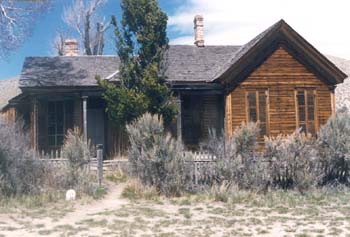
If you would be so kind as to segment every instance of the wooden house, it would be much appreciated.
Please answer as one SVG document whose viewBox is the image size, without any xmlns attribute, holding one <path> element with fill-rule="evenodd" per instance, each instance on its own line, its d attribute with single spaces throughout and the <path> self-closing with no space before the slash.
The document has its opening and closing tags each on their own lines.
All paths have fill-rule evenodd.
<svg viewBox="0 0 350 237">
<path fill-rule="evenodd" d="M 204 44 L 203 31 L 203 18 L 196 15 L 195 22 L 195 46 L 171 45 L 164 57 L 166 67 L 164 72 L 169 86 L 178 100 L 180 112 L 176 119 L 174 133 L 189 147 L 195 147 L 207 137 L 209 128 L 214 128 L 218 131 L 224 130 L 227 135 L 232 135 L 234 129 L 244 121 L 259 121 L 261 136 L 274 136 L 281 133 L 290 133 L 300 127 L 306 132 L 313 134 L 320 128 L 335 111 L 334 90 L 337 84 L 342 83 L 347 76 L 287 24 L 282 19 L 243 46 L 208 46 Z M 102 91 L 96 83 L 95 76 L 118 83 L 118 73 L 119 59 L 114 56 L 77 56 L 45 57 L 26 57 L 20 79 L 21 94 L 10 101 L 8 108 L 14 108 L 17 116 L 23 117 L 30 132 L 33 147 L 39 151 L 49 152 L 54 149 L 59 149 L 63 142 L 64 136 L 67 130 L 76 126 L 80 127 L 86 137 L 90 138 L 94 144 L 103 143 L 108 154 L 115 154 L 126 148 L 126 141 L 124 132 L 118 131 L 105 112 L 105 104 L 101 96 Z M 74 42 L 70 41 L 70 50 L 69 55 L 74 55 Z"/>
</svg>

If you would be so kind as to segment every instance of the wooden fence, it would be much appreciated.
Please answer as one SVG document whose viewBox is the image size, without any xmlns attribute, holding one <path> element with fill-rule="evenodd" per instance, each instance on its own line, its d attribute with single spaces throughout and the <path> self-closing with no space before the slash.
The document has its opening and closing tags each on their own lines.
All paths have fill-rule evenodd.
<svg viewBox="0 0 350 237">
<path fill-rule="evenodd" d="M 196 186 L 207 184 L 210 179 L 211 172 L 213 168 L 216 158 L 215 156 L 207 152 L 203 151 L 198 152 L 186 152 L 182 155 L 185 157 L 191 157 L 191 167 L 192 173 L 191 175 L 193 184 Z M 58 166 L 65 165 L 69 160 L 65 158 L 62 158 L 60 150 L 57 150 L 47 153 L 42 152 L 39 156 L 41 161 L 48 162 L 53 165 Z M 102 165 L 102 169 L 103 173 L 107 173 L 115 171 L 118 169 L 126 170 L 128 166 L 128 159 L 114 159 L 112 160 L 104 160 Z M 97 157 L 93 157 L 89 162 L 88 166 L 91 171 L 98 172 L 98 161 Z"/>
</svg>

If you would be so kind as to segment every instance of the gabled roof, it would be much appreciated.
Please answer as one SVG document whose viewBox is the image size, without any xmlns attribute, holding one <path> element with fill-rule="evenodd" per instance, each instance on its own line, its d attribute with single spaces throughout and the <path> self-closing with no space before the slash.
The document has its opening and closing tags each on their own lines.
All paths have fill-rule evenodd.
<svg viewBox="0 0 350 237">
<path fill-rule="evenodd" d="M 346 75 L 282 20 L 281 20 L 242 46 L 211 46 L 199 47 L 187 45 L 170 45 L 164 57 L 164 73 L 169 83 L 182 84 L 218 82 L 225 84 L 228 89 L 232 88 L 246 78 L 252 71 L 266 60 L 281 44 L 299 61 L 326 83 L 330 85 L 334 85 L 342 82 Z M 97 86 L 95 78 L 98 75 L 107 80 L 118 80 L 118 72 L 120 61 L 117 56 L 74 56 L 68 57 L 64 56 L 62 57 L 29 57 L 25 59 L 22 72 L 20 79 L 20 86 L 22 89 L 40 87 L 76 87 Z"/>
<path fill-rule="evenodd" d="M 169 82 L 210 82 L 225 63 L 234 55 L 238 52 L 241 46 L 209 46 L 201 47 L 186 45 L 170 45 L 169 49 L 165 55 L 165 75 Z"/>
<path fill-rule="evenodd" d="M 28 57 L 25 59 L 20 79 L 20 88 L 29 87 L 40 87 L 63 86 L 89 86 L 96 85 L 96 75 L 99 75 L 103 78 L 111 77 L 114 79 L 119 66 L 120 61 L 118 57 L 114 56 L 62 56 L 58 57 Z"/>
<path fill-rule="evenodd" d="M 220 81 L 230 85 L 231 87 L 238 84 L 243 80 L 258 66 L 263 62 L 282 44 L 293 56 L 307 67 L 311 71 L 317 75 L 327 84 L 334 85 L 342 82 L 348 76 L 338 68 L 302 37 L 283 20 L 281 20 L 273 25 L 246 44 L 242 46 L 238 52 L 230 58 L 216 75 L 213 80 Z"/>
<path fill-rule="evenodd" d="M 62 86 L 66 87 L 79 86 L 97 86 L 95 76 L 97 75 L 109 80 L 118 80 L 118 70 L 120 62 L 117 56 L 64 56 L 62 57 L 27 57 L 24 63 L 20 80 L 20 87 L 24 88 L 33 87 L 43 87 Z M 240 46 L 213 46 L 199 47 L 187 45 L 170 45 L 165 55 L 164 66 L 164 72 L 167 79 L 170 83 L 206 82 L 211 81 L 216 73 L 222 66 L 226 62 L 237 52 Z"/>
</svg>

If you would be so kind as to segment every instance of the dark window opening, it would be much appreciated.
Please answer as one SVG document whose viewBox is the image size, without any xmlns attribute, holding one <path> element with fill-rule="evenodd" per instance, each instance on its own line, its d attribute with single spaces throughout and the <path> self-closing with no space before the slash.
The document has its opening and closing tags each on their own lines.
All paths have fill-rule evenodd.
<svg viewBox="0 0 350 237">
<path fill-rule="evenodd" d="M 48 142 L 49 146 L 56 147 L 63 145 L 65 128 L 64 117 L 64 103 L 61 101 L 56 101 L 54 102 L 49 102 L 48 105 Z"/>
<path fill-rule="evenodd" d="M 316 130 L 315 125 L 316 125 L 315 120 L 315 90 L 311 89 L 299 89 L 296 94 L 297 104 L 297 119 L 298 117 L 297 126 L 302 129 L 301 130 L 302 132 L 309 133 L 313 135 L 314 135 Z"/>
<path fill-rule="evenodd" d="M 248 121 L 254 122 L 258 122 L 259 123 L 260 131 L 260 137 L 263 137 L 268 135 L 268 124 L 267 120 L 268 116 L 267 105 L 267 90 L 255 90 L 253 91 L 248 91 L 247 94 L 248 117 Z"/>
</svg>

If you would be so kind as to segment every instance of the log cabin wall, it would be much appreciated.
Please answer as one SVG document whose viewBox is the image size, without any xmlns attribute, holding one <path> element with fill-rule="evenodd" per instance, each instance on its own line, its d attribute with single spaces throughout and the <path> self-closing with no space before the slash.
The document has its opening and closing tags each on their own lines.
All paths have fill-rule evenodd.
<svg viewBox="0 0 350 237">
<path fill-rule="evenodd" d="M 299 62 L 281 45 L 267 60 L 254 71 L 238 86 L 226 96 L 226 131 L 227 135 L 231 136 L 235 128 L 243 122 L 249 120 L 248 111 L 249 102 L 246 95 L 250 91 L 263 91 L 266 93 L 267 127 L 267 135 L 271 136 L 275 136 L 279 134 L 288 134 L 293 132 L 298 126 L 298 116 L 297 93 L 298 89 L 303 90 L 311 90 L 314 92 L 315 106 L 315 130 L 325 123 L 334 111 L 332 100 L 334 96 L 334 92 L 324 83 Z"/>
</svg>

